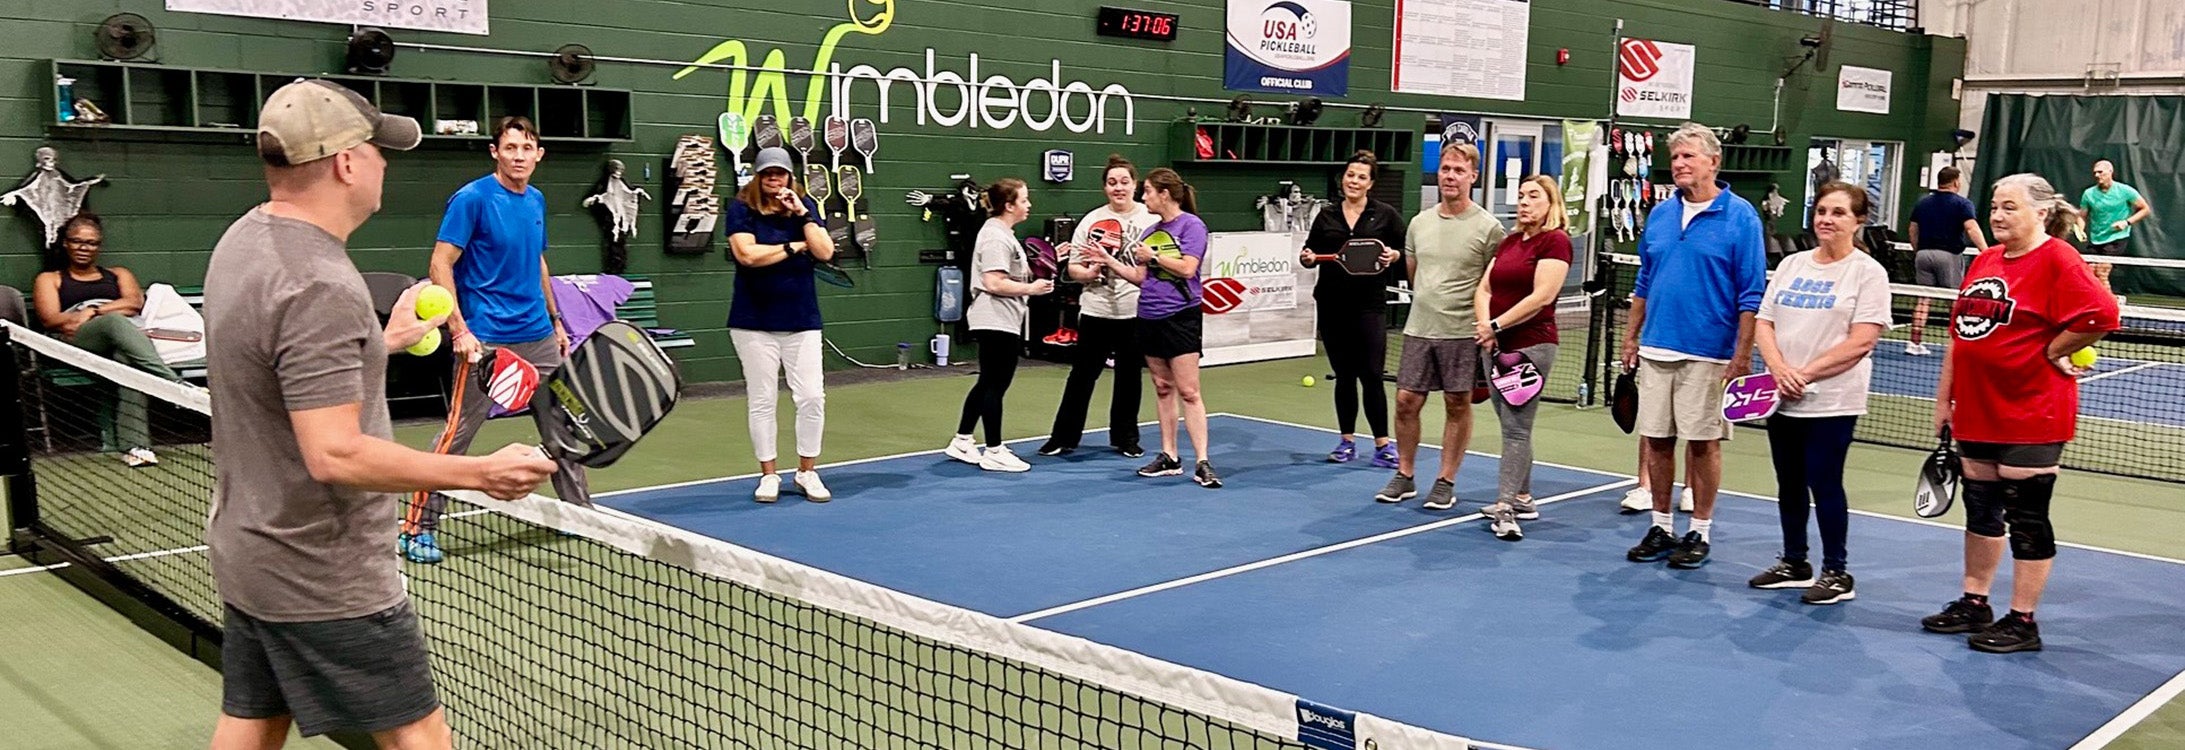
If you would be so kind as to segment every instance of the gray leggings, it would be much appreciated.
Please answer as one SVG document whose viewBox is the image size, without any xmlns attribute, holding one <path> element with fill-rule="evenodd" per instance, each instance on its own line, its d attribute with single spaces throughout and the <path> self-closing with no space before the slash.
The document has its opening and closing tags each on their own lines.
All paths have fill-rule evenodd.
<svg viewBox="0 0 2185 750">
<path fill-rule="evenodd" d="M 1530 482 L 1533 466 L 1532 428 L 1545 391 L 1521 407 L 1511 407 L 1498 393 L 1490 398 L 1500 423 L 1503 448 L 1499 465 L 1498 502 L 1508 502 L 1519 496 L 1531 494 Z M 1557 343 L 1544 343 L 1516 350 L 1531 359 L 1543 380 L 1547 379 L 1555 358 Z"/>
</svg>

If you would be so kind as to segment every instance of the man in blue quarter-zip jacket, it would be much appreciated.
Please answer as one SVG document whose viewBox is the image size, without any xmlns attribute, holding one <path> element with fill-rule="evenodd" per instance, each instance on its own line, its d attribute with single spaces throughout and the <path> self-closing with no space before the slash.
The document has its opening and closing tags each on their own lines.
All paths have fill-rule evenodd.
<svg viewBox="0 0 2185 750">
<path fill-rule="evenodd" d="M 1730 424 L 1720 415 L 1724 381 L 1748 372 L 1755 321 L 1767 280 L 1762 221 L 1753 206 L 1716 179 L 1721 164 L 1721 144 L 1712 130 L 1689 122 L 1670 135 L 1671 169 L 1680 199 L 1661 203 L 1650 213 L 1639 243 L 1640 269 L 1633 290 L 1632 310 L 1620 357 L 1626 370 L 1637 369 L 1640 407 L 1636 430 L 1642 435 L 1653 499 L 1653 523 L 1641 543 L 1627 552 L 1628 560 L 1646 562 L 1666 559 L 1673 568 L 1698 568 L 1707 561 L 1713 509 L 1722 471 L 1719 442 L 1731 438 Z M 1690 531 L 1680 538 L 1675 534 L 1671 502 L 1675 470 L 1675 447 L 1680 438 L 1688 443 L 1688 489 L 1695 504 Z"/>
</svg>

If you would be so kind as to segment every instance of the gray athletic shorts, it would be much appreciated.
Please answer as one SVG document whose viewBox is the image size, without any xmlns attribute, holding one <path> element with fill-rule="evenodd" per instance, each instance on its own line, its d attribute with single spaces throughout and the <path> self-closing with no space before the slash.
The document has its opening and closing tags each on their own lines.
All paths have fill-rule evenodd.
<svg viewBox="0 0 2185 750">
<path fill-rule="evenodd" d="M 1937 249 L 1919 249 L 1914 256 L 1915 284 L 1923 286 L 1944 287 L 1955 290 L 1962 287 L 1966 262 L 1964 256 L 1950 251 Z"/>
<path fill-rule="evenodd" d="M 376 732 L 399 728 L 425 718 L 439 707 L 417 615 L 408 602 L 359 618 L 313 622 L 274 622 L 257 619 L 231 606 L 225 607 L 222 659 L 224 713 L 238 718 L 262 720 L 291 715 L 298 730 L 307 737 L 345 730 Z"/>
<path fill-rule="evenodd" d="M 2023 468 L 2045 468 L 2058 466 L 2066 443 L 2020 444 L 2008 444 L 1967 441 L 1958 441 L 1958 448 L 1961 458 Z"/>
<path fill-rule="evenodd" d="M 1396 384 L 1400 390 L 1422 393 L 1439 392 L 1468 394 L 1480 380 L 1480 359 L 1476 340 L 1472 338 L 1450 339 L 1430 339 L 1404 335 Z"/>
</svg>

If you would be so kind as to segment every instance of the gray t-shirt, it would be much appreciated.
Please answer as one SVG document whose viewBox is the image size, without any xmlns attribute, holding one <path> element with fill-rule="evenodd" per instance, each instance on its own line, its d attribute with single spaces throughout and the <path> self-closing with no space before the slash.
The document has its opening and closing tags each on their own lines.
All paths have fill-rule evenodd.
<svg viewBox="0 0 2185 750">
<path fill-rule="evenodd" d="M 1124 250 L 1131 241 L 1144 236 L 1160 217 L 1136 202 L 1130 214 L 1119 214 L 1105 204 L 1091 211 L 1075 227 L 1071 241 L 1075 245 L 1091 245 L 1099 241 L 1092 235 L 1097 226 L 1104 235 L 1111 233 L 1111 228 L 1103 222 L 1113 221 L 1120 230 L 1110 242 L 1109 253 L 1130 263 L 1135 257 Z M 1085 282 L 1079 301 L 1081 315 L 1112 320 L 1132 320 L 1136 318 L 1140 287 L 1104 268 L 1095 280 Z M 1076 253 L 1069 253 L 1064 263 L 1072 262 Z"/>
<path fill-rule="evenodd" d="M 977 236 L 971 267 L 973 300 L 965 316 L 970 330 L 988 330 L 1027 335 L 1027 305 L 1024 297 L 989 294 L 984 289 L 986 273 L 999 270 L 1015 281 L 1026 282 L 1030 280 L 1029 265 L 1020 244 L 1009 227 L 997 218 L 989 218 Z"/>
<path fill-rule="evenodd" d="M 1415 295 L 1403 333 L 1410 337 L 1430 339 L 1469 339 L 1475 336 L 1474 294 L 1506 232 L 1495 216 L 1473 202 L 1461 216 L 1445 216 L 1438 205 L 1428 206 L 1408 224 L 1404 251 L 1417 265 L 1410 281 Z"/>
<path fill-rule="evenodd" d="M 359 429 L 367 436 L 392 438 L 384 387 L 386 354 L 368 289 L 339 240 L 309 223 L 270 215 L 258 207 L 234 222 L 215 246 L 206 274 L 205 311 L 213 447 L 217 455 L 215 491 L 207 531 L 210 562 L 223 601 L 262 620 L 296 622 L 354 618 L 385 610 L 405 600 L 404 582 L 390 545 L 397 522 L 396 495 L 321 484 L 312 478 L 304 462 L 289 412 L 360 403 Z"/>
</svg>

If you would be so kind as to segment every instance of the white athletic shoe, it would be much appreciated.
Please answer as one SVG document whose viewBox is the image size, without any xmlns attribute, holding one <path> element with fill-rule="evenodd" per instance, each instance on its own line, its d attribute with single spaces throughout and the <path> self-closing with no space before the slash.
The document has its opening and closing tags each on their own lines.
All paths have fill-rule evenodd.
<svg viewBox="0 0 2185 750">
<path fill-rule="evenodd" d="M 1018 457 L 1005 446 L 995 446 L 986 449 L 978 463 L 981 469 L 988 471 L 1005 472 L 1024 472 L 1029 470 L 1030 465 Z"/>
<path fill-rule="evenodd" d="M 1922 357 L 1931 355 L 1931 351 L 1921 343 L 1915 342 L 1908 342 L 1903 352 L 1908 355 Z"/>
<path fill-rule="evenodd" d="M 1642 487 L 1633 487 L 1625 493 L 1619 505 L 1619 513 L 1627 515 L 1648 512 L 1652 510 L 1652 503 L 1650 491 Z"/>
<path fill-rule="evenodd" d="M 1694 512 L 1694 506 L 1689 487 L 1677 486 L 1677 501 L 1676 505 L 1679 512 L 1687 513 L 1688 514 Z"/>
<path fill-rule="evenodd" d="M 831 492 L 822 482 L 816 471 L 800 471 L 794 473 L 793 482 L 797 489 L 805 495 L 809 502 L 822 503 L 829 501 L 832 497 Z"/>
<path fill-rule="evenodd" d="M 981 464 L 980 450 L 970 435 L 955 435 L 943 452 L 949 457 L 962 462 L 977 465 Z"/>
<path fill-rule="evenodd" d="M 139 468 L 157 465 L 159 462 L 156 455 L 151 449 L 139 446 L 131 448 L 121 454 L 121 460 L 128 466 L 132 468 Z"/>
<path fill-rule="evenodd" d="M 774 503 L 780 498 L 781 480 L 778 474 L 769 473 L 760 477 L 753 498 L 755 502 L 764 503 Z"/>
</svg>

